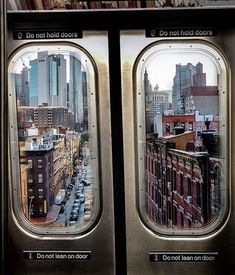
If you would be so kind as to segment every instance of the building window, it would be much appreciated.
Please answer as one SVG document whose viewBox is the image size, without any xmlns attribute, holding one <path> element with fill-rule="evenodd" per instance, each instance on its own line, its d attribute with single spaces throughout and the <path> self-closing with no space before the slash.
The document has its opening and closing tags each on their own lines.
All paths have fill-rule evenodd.
<svg viewBox="0 0 235 275">
<path fill-rule="evenodd" d="M 40 215 L 42 215 L 44 213 L 44 209 L 43 204 L 39 204 L 38 208 L 39 214 Z"/>
<path fill-rule="evenodd" d="M 154 175 L 157 176 L 157 160 L 155 160 L 154 163 Z"/>
<path fill-rule="evenodd" d="M 161 185 L 162 189 L 162 195 L 164 195 L 165 197 L 166 193 L 166 184 L 165 179 L 162 179 L 162 187 Z"/>
<path fill-rule="evenodd" d="M 161 166 L 159 162 L 157 162 L 157 178 L 160 179 L 161 179 Z"/>
<path fill-rule="evenodd" d="M 38 168 L 42 168 L 43 166 L 43 161 L 41 159 L 37 159 L 39 160 L 36 162 L 38 162 L 37 166 Z"/>
<path fill-rule="evenodd" d="M 189 122 L 189 131 L 193 131 L 193 123 L 191 122 Z"/>
<path fill-rule="evenodd" d="M 170 124 L 168 122 L 166 125 L 166 129 L 165 129 L 167 133 L 170 133 Z"/>
<path fill-rule="evenodd" d="M 172 205 L 170 201 L 167 201 L 167 205 L 168 215 L 168 219 L 171 220 L 172 218 L 172 209 L 171 205 Z"/>
<path fill-rule="evenodd" d="M 173 207 L 173 225 L 177 226 L 175 225 L 177 225 L 177 207 L 175 204 Z"/>
<path fill-rule="evenodd" d="M 167 182 L 171 182 L 171 168 L 169 167 L 167 167 L 166 172 L 166 180 Z"/>
<path fill-rule="evenodd" d="M 161 209 L 162 207 L 162 196 L 159 190 L 158 195 L 158 208 Z"/>
<path fill-rule="evenodd" d="M 184 215 L 183 211 L 180 211 L 180 221 L 181 227 L 184 227 Z"/>
<path fill-rule="evenodd" d="M 158 201 L 158 191 L 156 187 L 155 189 L 155 202 L 157 205 Z"/>
<path fill-rule="evenodd" d="M 188 178 L 188 196 L 192 196 L 192 182 L 191 178 Z"/>
<path fill-rule="evenodd" d="M 39 199 L 42 199 L 44 195 L 44 190 L 41 188 L 39 188 L 38 191 L 38 195 Z"/>
<path fill-rule="evenodd" d="M 180 195 L 183 196 L 184 194 L 184 178 L 183 174 L 180 173 Z"/>
<path fill-rule="evenodd" d="M 173 169 L 173 190 L 176 191 L 177 189 L 177 174 L 176 170 Z"/>
<path fill-rule="evenodd" d="M 33 178 L 28 178 L 28 184 L 33 184 L 34 183 Z"/>
<path fill-rule="evenodd" d="M 33 196 L 34 194 L 33 190 L 34 189 L 30 188 L 28 190 L 28 196 L 29 198 Z"/>
<path fill-rule="evenodd" d="M 38 183 L 43 183 L 43 174 L 39 173 L 41 174 L 38 174 Z"/>
<path fill-rule="evenodd" d="M 154 199 L 154 186 L 152 181 L 151 184 L 151 198 Z"/>
<path fill-rule="evenodd" d="M 33 161 L 30 159 L 28 159 L 28 166 L 29 168 L 33 168 Z"/>
<path fill-rule="evenodd" d="M 197 198 L 196 196 L 197 200 L 196 198 L 197 204 L 200 208 L 202 205 L 202 199 L 201 188 L 201 184 L 198 182 L 196 185 L 196 192 Z"/>
</svg>

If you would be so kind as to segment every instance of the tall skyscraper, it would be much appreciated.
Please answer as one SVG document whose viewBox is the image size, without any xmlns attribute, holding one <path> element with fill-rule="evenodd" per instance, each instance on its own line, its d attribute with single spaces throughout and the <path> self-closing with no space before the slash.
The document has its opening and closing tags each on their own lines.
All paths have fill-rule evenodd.
<svg viewBox="0 0 235 275">
<path fill-rule="evenodd" d="M 144 90 L 145 94 L 151 91 L 152 91 L 152 87 L 149 80 L 148 75 L 147 69 L 146 71 L 145 69 L 144 76 Z"/>
<path fill-rule="evenodd" d="M 48 51 L 38 52 L 38 58 L 30 61 L 29 82 L 30 106 L 38 106 L 46 103 L 51 106 L 66 106 L 67 93 L 66 72 L 66 61 L 63 55 L 59 54 L 48 55 Z"/>
<path fill-rule="evenodd" d="M 77 58 L 71 55 L 70 58 L 70 73 L 69 94 L 69 109 L 74 113 L 75 121 L 75 127 L 78 132 L 83 131 L 84 123 L 84 112 L 83 91 L 83 87 L 82 82 L 83 84 L 82 77 L 82 68 L 81 61 Z"/>
<path fill-rule="evenodd" d="M 153 89 L 149 80 L 149 79 L 147 70 L 145 70 L 144 77 L 144 83 L 145 101 L 146 121 L 146 131 L 149 132 L 153 132 L 154 130 L 154 122 L 155 116 L 159 117 L 158 114 L 163 114 L 165 110 L 169 109 L 169 94 L 171 94 L 171 91 L 160 91 L 158 85 L 156 85 Z"/>
<path fill-rule="evenodd" d="M 17 104 L 22 106 L 28 106 L 29 104 L 29 86 L 28 71 L 29 71 L 27 67 L 24 67 L 20 73 L 16 73 L 12 74 L 12 76 L 14 79 L 16 93 L 17 99 Z"/>
<path fill-rule="evenodd" d="M 16 95 L 17 99 L 17 103 L 18 105 L 22 105 L 21 100 L 22 102 L 21 98 L 22 88 L 22 81 L 21 74 L 17 73 L 13 73 L 12 76 L 14 80 L 15 86 Z"/>
<path fill-rule="evenodd" d="M 48 72 L 49 76 L 49 105 L 52 106 L 66 106 L 67 96 L 67 92 L 66 71 L 66 61 L 63 55 L 59 54 L 57 55 L 52 55 L 48 56 L 48 64 L 49 68 Z"/>
<path fill-rule="evenodd" d="M 21 72 L 22 85 L 21 98 L 21 105 L 28 106 L 29 106 L 29 71 L 28 67 L 24 67 Z"/>
<path fill-rule="evenodd" d="M 84 121 L 83 130 L 86 131 L 88 130 L 88 104 L 87 83 L 87 73 L 84 71 L 82 71 L 82 84 L 83 96 L 83 100 L 84 116 Z"/>
<path fill-rule="evenodd" d="M 184 112 L 184 107 L 182 95 L 182 90 L 185 88 L 192 86 L 206 86 L 206 75 L 203 71 L 203 66 L 199 61 L 194 67 L 190 62 L 186 65 L 177 64 L 176 67 L 176 72 L 175 76 L 173 80 L 172 104 L 173 110 L 176 114 L 183 114 Z"/>
</svg>

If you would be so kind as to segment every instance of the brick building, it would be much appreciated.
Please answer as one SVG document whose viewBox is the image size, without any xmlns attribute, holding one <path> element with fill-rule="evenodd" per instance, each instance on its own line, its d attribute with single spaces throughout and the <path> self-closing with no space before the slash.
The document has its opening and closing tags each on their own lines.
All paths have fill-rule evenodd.
<svg viewBox="0 0 235 275">
<path fill-rule="evenodd" d="M 196 152 L 180 150 L 176 147 L 177 143 L 169 141 L 163 138 L 149 140 L 147 145 L 145 174 L 146 202 L 146 207 L 148 215 L 152 220 L 155 223 L 166 228 L 201 228 L 210 222 L 217 213 L 221 202 L 220 193 L 220 187 L 221 173 L 220 162 L 218 156 L 211 156 L 205 148 L 205 152 Z"/>
<path fill-rule="evenodd" d="M 160 136 L 166 137 L 170 135 L 174 135 L 178 133 L 177 129 L 179 131 L 181 127 L 182 128 L 182 132 L 190 131 L 194 131 L 196 136 L 202 132 L 206 130 L 211 130 L 218 131 L 219 129 L 219 115 L 211 114 L 206 115 L 204 114 L 199 114 L 199 111 L 197 111 L 193 114 L 169 115 L 162 114 L 162 119 L 158 119 L 158 123 L 162 124 Z"/>
<path fill-rule="evenodd" d="M 214 116 L 218 116 L 219 114 L 219 100 L 218 96 L 219 92 L 217 86 L 208 86 L 200 87 L 194 86 L 190 86 L 183 89 L 182 90 L 183 107 L 184 113 L 188 114 L 193 113 L 198 110 L 201 115 L 206 115 L 210 114 Z"/>
<path fill-rule="evenodd" d="M 45 146 L 37 149 L 23 151 L 21 155 L 22 162 L 27 163 L 27 181 L 28 205 L 29 217 L 41 217 L 46 216 L 49 210 L 53 203 L 54 197 L 53 191 L 52 187 L 54 182 L 53 173 L 53 146 Z"/>
<path fill-rule="evenodd" d="M 196 121 L 195 114 L 184 114 L 180 115 L 162 115 L 162 131 L 163 136 L 166 136 L 175 134 L 175 128 L 178 127 L 182 127 L 184 131 L 194 131 L 196 128 Z"/>
<path fill-rule="evenodd" d="M 29 128 L 34 124 L 37 128 L 42 129 L 48 129 L 54 127 L 60 127 L 74 129 L 75 124 L 74 123 L 74 117 L 73 113 L 69 111 L 67 107 L 51 106 L 45 105 L 41 105 L 43 106 L 36 107 L 22 106 L 18 106 L 18 121 L 19 135 L 20 137 L 24 136 L 27 128 Z"/>
<path fill-rule="evenodd" d="M 21 151 L 20 155 L 21 159 L 21 180 L 22 190 L 26 190 L 22 198 L 27 197 L 27 205 L 23 205 L 23 208 L 28 209 L 28 214 L 25 216 L 34 217 L 45 217 L 54 203 L 54 199 L 61 188 L 63 183 L 63 179 L 62 177 L 64 164 L 65 160 L 64 156 L 65 140 L 65 136 L 61 134 L 56 134 L 54 129 L 52 129 L 44 135 L 40 135 L 37 128 L 34 126 L 27 130 L 27 137 L 25 141 L 21 141 Z"/>
</svg>

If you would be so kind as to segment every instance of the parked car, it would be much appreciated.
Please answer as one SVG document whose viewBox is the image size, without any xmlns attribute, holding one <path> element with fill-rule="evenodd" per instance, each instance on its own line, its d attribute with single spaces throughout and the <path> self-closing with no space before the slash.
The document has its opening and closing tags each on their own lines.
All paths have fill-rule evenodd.
<svg viewBox="0 0 235 275">
<path fill-rule="evenodd" d="M 70 190 L 72 190 L 74 185 L 71 183 L 69 184 L 67 189 Z"/>
<path fill-rule="evenodd" d="M 71 191 L 67 191 L 66 197 L 67 201 L 70 197 L 71 193 Z"/>
<path fill-rule="evenodd" d="M 82 193 L 83 194 L 79 194 L 79 199 L 80 203 L 84 203 L 85 201 L 85 195 Z"/>
<path fill-rule="evenodd" d="M 83 192 L 84 188 L 84 187 L 83 183 L 80 183 L 78 186 L 78 190 L 82 190 Z"/>
<path fill-rule="evenodd" d="M 78 203 L 74 203 L 72 207 L 72 210 L 76 210 L 79 211 L 80 207 L 80 202 Z"/>
<path fill-rule="evenodd" d="M 64 206 L 65 205 L 61 205 L 59 213 L 61 214 L 64 213 L 64 209 L 65 211 Z"/>
<path fill-rule="evenodd" d="M 91 211 L 86 211 L 84 214 L 84 221 L 87 221 L 91 219 Z"/>
<path fill-rule="evenodd" d="M 91 206 L 90 202 L 85 202 L 84 205 L 84 211 L 90 211 L 91 210 Z"/>
<path fill-rule="evenodd" d="M 70 226 L 75 225 L 76 221 L 74 220 L 70 220 L 69 224 Z"/>
<path fill-rule="evenodd" d="M 79 189 L 77 190 L 76 190 L 75 194 L 76 196 L 84 192 L 82 191 L 84 190 Z"/>
<path fill-rule="evenodd" d="M 80 179 L 82 180 L 86 180 L 84 179 L 86 178 L 83 174 Z"/>
<path fill-rule="evenodd" d="M 81 179 L 81 184 L 82 182 L 85 186 L 89 186 L 90 184 L 91 183 L 87 180 L 83 179 L 82 181 Z"/>
<path fill-rule="evenodd" d="M 70 218 L 70 221 L 77 221 L 78 219 L 78 214 L 72 214 Z"/>
</svg>

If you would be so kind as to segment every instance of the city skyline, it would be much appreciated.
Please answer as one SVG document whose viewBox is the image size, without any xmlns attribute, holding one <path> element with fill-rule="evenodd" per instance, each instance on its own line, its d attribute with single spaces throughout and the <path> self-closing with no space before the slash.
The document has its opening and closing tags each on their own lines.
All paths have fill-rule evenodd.
<svg viewBox="0 0 235 275">
<path fill-rule="evenodd" d="M 23 70 L 19 73 L 14 73 L 15 77 L 17 100 L 18 105 L 22 106 L 22 105 L 34 107 L 58 106 L 62 108 L 64 107 L 68 108 L 68 111 L 73 113 L 74 122 L 74 126 L 78 131 L 87 130 L 88 128 L 88 116 L 87 118 L 88 106 L 87 93 L 89 84 L 87 80 L 87 73 L 84 69 L 81 59 L 77 53 L 77 58 L 72 54 L 67 53 L 67 57 L 63 54 L 45 50 L 43 51 L 39 51 L 33 55 L 26 56 L 34 59 L 28 59 L 28 68 L 22 59 L 19 59 L 23 65 Z M 16 67 L 20 67 L 18 63 Z M 63 125 L 67 123 L 62 123 Z"/>
<path fill-rule="evenodd" d="M 81 64 L 82 64 L 81 67 L 82 71 L 86 71 L 86 69 L 84 65 L 85 63 L 86 57 L 81 54 L 74 53 L 70 50 L 62 49 L 61 50 L 56 47 L 49 46 L 47 47 L 40 47 L 42 48 L 35 47 L 31 49 L 31 47 L 29 47 L 28 51 L 25 53 L 20 55 L 18 59 L 16 60 L 15 65 L 12 71 L 12 73 L 16 73 L 18 74 L 22 72 L 25 68 L 30 68 L 30 61 L 34 60 L 38 58 L 38 53 L 47 51 L 48 55 L 63 55 L 63 56 L 66 61 L 66 82 L 69 83 L 71 75 L 70 70 L 70 60 L 71 56 L 76 59 L 80 60 Z"/>
<path fill-rule="evenodd" d="M 80 227 L 80 225 L 90 221 L 93 212 L 94 194 L 93 185 L 96 185 L 98 180 L 94 178 L 97 170 L 96 155 L 96 138 L 90 127 L 93 117 L 88 106 L 91 102 L 88 91 L 91 87 L 95 92 L 94 80 L 90 79 L 94 72 L 85 68 L 82 63 L 86 55 L 80 51 L 75 52 L 63 49 L 60 51 L 54 47 L 37 49 L 33 52 L 29 51 L 16 57 L 10 79 L 15 90 L 17 109 L 18 142 L 20 161 L 20 178 L 22 209 L 26 218 L 34 224 L 45 226 L 60 227 L 73 226 Z M 91 65 L 86 57 L 86 64 Z"/>
<path fill-rule="evenodd" d="M 146 193 L 145 202 L 147 215 L 153 223 L 166 229 L 200 229 L 213 222 L 222 204 L 220 185 L 221 181 L 222 165 L 220 153 L 219 108 L 218 104 L 219 100 L 217 85 L 207 85 L 207 73 L 204 69 L 204 64 L 199 60 L 193 64 L 187 59 L 178 63 L 173 63 L 175 74 L 172 75 L 172 105 L 169 104 L 167 93 L 152 87 L 149 75 L 149 65 L 145 68 L 143 85 L 145 96 L 145 129 L 146 139 L 144 175 L 143 179 Z"/>
<path fill-rule="evenodd" d="M 207 76 L 207 85 L 210 86 L 217 85 L 217 75 L 218 73 L 217 66 L 212 59 L 205 55 L 192 52 L 184 53 L 175 53 L 165 52 L 167 53 L 158 54 L 157 56 L 153 56 L 148 62 L 145 67 L 148 72 L 150 81 L 153 87 L 157 85 L 159 86 L 159 90 L 172 90 L 173 84 L 173 80 L 176 71 L 175 66 L 180 64 L 185 65 L 188 63 L 195 65 L 199 62 L 203 64 L 204 70 Z"/>
</svg>

